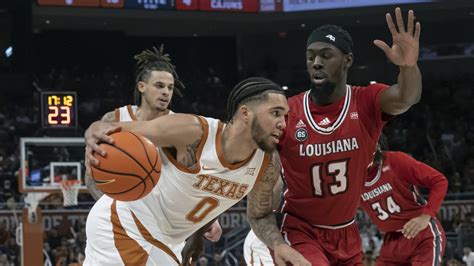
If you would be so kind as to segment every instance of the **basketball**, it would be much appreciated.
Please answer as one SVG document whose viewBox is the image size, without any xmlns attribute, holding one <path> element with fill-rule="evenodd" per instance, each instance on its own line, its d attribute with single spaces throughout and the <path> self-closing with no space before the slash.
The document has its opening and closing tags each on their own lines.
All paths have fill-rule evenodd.
<svg viewBox="0 0 474 266">
<path fill-rule="evenodd" d="M 111 135 L 115 141 L 114 145 L 103 143 L 99 145 L 106 151 L 106 157 L 96 156 L 100 163 L 97 167 L 91 166 L 92 177 L 95 182 L 97 187 L 104 193 L 114 199 L 122 201 L 133 201 L 144 197 L 152 190 L 159 180 L 161 171 L 161 161 L 157 150 L 153 143 L 144 137 L 130 132 L 119 132 Z"/>
</svg>

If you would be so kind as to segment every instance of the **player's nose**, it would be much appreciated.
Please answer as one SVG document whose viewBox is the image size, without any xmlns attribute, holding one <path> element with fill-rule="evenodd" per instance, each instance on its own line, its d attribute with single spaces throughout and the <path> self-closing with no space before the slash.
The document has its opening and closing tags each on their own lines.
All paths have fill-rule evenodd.
<svg viewBox="0 0 474 266">
<path fill-rule="evenodd" d="M 323 64 L 323 60 L 321 56 L 316 56 L 313 62 L 313 63 L 312 67 L 317 70 L 322 69 L 324 65 Z"/>
<path fill-rule="evenodd" d="M 277 127 L 278 129 L 282 129 L 286 128 L 286 122 L 284 118 L 282 119 L 277 123 Z"/>
</svg>

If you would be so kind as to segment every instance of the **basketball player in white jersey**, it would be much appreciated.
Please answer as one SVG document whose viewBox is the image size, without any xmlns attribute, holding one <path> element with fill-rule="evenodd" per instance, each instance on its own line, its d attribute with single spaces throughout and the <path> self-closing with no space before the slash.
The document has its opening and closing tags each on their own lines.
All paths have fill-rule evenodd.
<svg viewBox="0 0 474 266">
<path fill-rule="evenodd" d="M 135 56 L 136 64 L 136 71 L 135 78 L 136 84 L 134 92 L 135 105 L 127 105 L 107 113 L 102 117 L 102 121 L 113 122 L 146 121 L 168 114 L 174 113 L 168 108 L 175 90 L 179 96 L 183 96 L 181 91 L 184 87 L 168 54 L 164 54 L 164 49 L 162 44 L 159 50 L 153 47 L 153 50 L 145 50 Z M 217 220 L 216 220 L 204 235 L 210 241 L 215 242 L 219 240 L 223 230 Z M 97 188 L 90 176 L 86 174 L 86 184 L 91 194 L 96 201 L 104 194 Z M 171 248 L 181 259 L 181 251 L 185 244 L 184 242 Z"/>
<path fill-rule="evenodd" d="M 168 247 L 182 242 L 201 227 L 235 204 L 251 191 L 265 191 L 274 185 L 279 176 L 280 168 L 278 157 L 274 152 L 282 131 L 286 127 L 284 116 L 289 112 L 285 95 L 281 87 L 268 80 L 260 78 L 251 78 L 241 82 L 231 92 L 228 102 L 229 124 L 224 124 L 215 119 L 183 114 L 168 115 L 149 121 L 110 123 L 99 121 L 92 124 L 86 132 L 86 166 L 90 172 L 90 165 L 98 165 L 98 160 L 93 156 L 92 151 L 104 157 L 106 153 L 99 147 L 98 142 L 114 143 L 110 134 L 122 129 L 140 134 L 148 138 L 158 147 L 162 162 L 161 178 L 150 194 L 139 200 L 131 202 L 120 202 L 102 196 L 90 211 L 86 226 L 87 241 L 85 265 L 176 265 L 180 263 L 176 256 Z M 310 265 L 300 254 L 286 244 L 280 250 L 283 260 L 297 266 Z"/>
</svg>

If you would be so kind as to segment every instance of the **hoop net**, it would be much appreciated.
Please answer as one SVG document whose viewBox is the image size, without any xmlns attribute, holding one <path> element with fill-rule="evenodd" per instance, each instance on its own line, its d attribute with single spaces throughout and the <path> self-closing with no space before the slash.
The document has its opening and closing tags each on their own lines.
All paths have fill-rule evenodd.
<svg viewBox="0 0 474 266">
<path fill-rule="evenodd" d="M 78 204 L 78 196 L 81 183 L 79 180 L 65 180 L 60 182 L 60 185 L 63 197 L 63 206 L 67 207 L 70 206 L 77 206 Z"/>
</svg>

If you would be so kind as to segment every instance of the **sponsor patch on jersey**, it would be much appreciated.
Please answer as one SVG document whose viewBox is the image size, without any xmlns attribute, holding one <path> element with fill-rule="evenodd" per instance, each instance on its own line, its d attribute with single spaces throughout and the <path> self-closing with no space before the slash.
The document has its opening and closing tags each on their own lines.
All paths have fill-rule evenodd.
<svg viewBox="0 0 474 266">
<path fill-rule="evenodd" d="M 297 141 L 301 142 L 305 141 L 308 137 L 308 133 L 306 129 L 304 128 L 298 128 L 295 133 L 295 137 Z"/>
<path fill-rule="evenodd" d="M 256 168 L 247 168 L 245 176 L 246 175 L 254 175 Z"/>
<path fill-rule="evenodd" d="M 358 112 L 351 112 L 350 115 L 350 119 L 355 120 L 355 119 L 359 119 L 358 114 Z"/>
<path fill-rule="evenodd" d="M 298 123 L 296 124 L 296 128 L 306 127 L 305 123 L 300 119 Z"/>
</svg>

